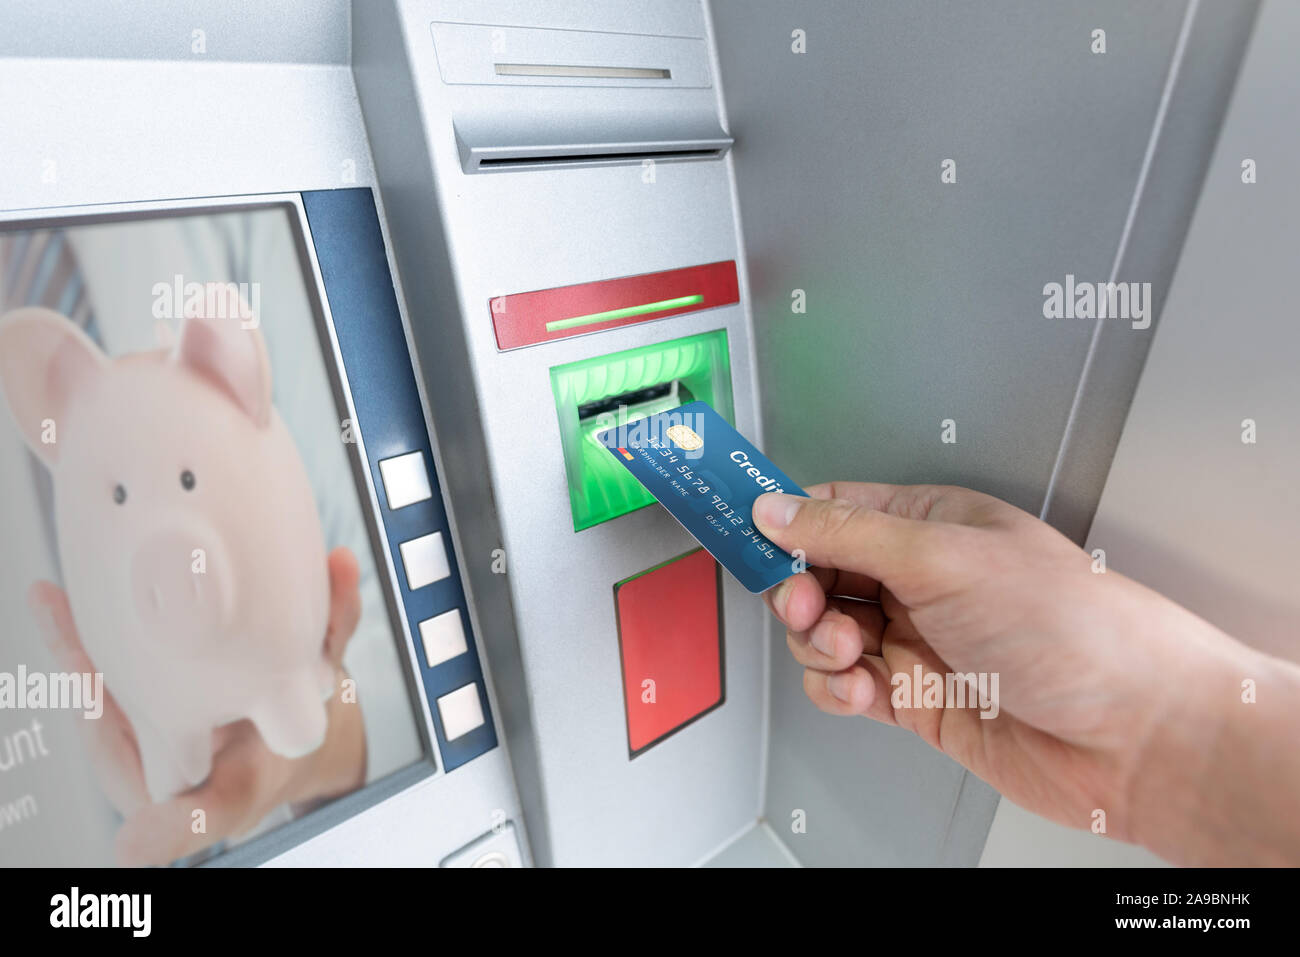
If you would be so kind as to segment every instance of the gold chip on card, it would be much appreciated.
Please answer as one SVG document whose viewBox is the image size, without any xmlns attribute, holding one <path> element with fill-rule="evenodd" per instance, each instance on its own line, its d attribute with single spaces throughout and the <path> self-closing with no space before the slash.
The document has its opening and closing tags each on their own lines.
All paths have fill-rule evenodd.
<svg viewBox="0 0 1300 957">
<path fill-rule="evenodd" d="M 673 425 L 666 429 L 665 433 L 673 442 L 686 451 L 693 451 L 702 447 L 704 441 L 696 432 L 686 425 Z"/>
</svg>

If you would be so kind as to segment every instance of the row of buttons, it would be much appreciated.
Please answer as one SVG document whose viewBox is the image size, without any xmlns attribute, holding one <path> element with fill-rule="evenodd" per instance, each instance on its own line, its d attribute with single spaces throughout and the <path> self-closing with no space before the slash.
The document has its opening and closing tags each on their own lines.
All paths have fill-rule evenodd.
<svg viewBox="0 0 1300 957">
<path fill-rule="evenodd" d="M 432 492 L 423 452 L 415 451 L 381 460 L 378 464 L 389 508 L 394 510 L 432 498 Z M 408 588 L 413 591 L 446 578 L 451 572 L 441 531 L 400 542 L 399 549 Z M 455 608 L 419 622 L 418 627 L 427 666 L 432 668 L 468 652 L 460 610 Z M 483 725 L 485 720 L 476 684 L 470 683 L 438 698 L 436 704 L 447 741 L 453 740 Z"/>
<path fill-rule="evenodd" d="M 366 461 L 381 514 L 380 530 L 397 581 L 396 598 L 408 623 L 415 677 L 426 698 L 443 771 L 451 772 L 499 745 L 453 540 L 443 505 L 426 418 L 387 255 L 387 247 L 372 188 L 365 187 L 302 191 L 301 200 L 332 319 L 336 341 L 359 432 L 365 436 Z M 442 618 L 452 608 L 460 616 Z"/>
</svg>

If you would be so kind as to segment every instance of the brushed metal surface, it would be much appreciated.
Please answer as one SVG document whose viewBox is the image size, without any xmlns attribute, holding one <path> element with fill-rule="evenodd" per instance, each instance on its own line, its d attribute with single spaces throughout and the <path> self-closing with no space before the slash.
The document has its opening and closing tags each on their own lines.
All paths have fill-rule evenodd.
<svg viewBox="0 0 1300 957">
<path fill-rule="evenodd" d="M 504 294 L 742 257 L 727 160 L 656 164 L 651 177 L 641 164 L 465 175 L 457 151 L 452 119 L 480 110 L 501 117 L 502 95 L 513 95 L 520 125 L 532 122 L 529 111 L 553 108 L 593 117 L 638 107 L 653 123 L 675 107 L 718 110 L 715 90 L 445 86 L 430 41 L 430 21 L 452 19 L 462 4 L 395 1 L 355 19 L 355 72 L 403 277 L 416 346 L 447 466 L 444 473 L 468 543 L 461 553 L 478 598 L 501 706 L 538 861 L 561 864 L 686 864 L 696 862 L 758 818 L 763 719 L 765 613 L 760 603 L 728 580 L 724 588 L 727 701 L 722 707 L 632 761 L 628 760 L 612 584 L 691 548 L 692 541 L 663 509 L 645 509 L 574 534 L 548 369 L 565 362 L 719 328 L 728 329 L 738 428 L 754 435 L 757 424 L 746 297 L 737 305 L 499 353 L 487 302 Z M 698 31 L 699 5 L 670 4 L 684 17 L 676 28 L 658 4 L 474 4 L 478 21 L 533 26 L 549 15 L 575 29 L 641 33 Z M 503 547 L 508 574 L 493 574 L 493 549 Z"/>
<path fill-rule="evenodd" d="M 234 3 L 200 0 L 180 4 L 167 0 L 132 0 L 128 3 L 98 3 L 81 0 L 44 0 L 38 3 L 8 0 L 0 6 L 0 57 L 61 57 L 98 59 L 176 60 L 194 62 L 294 63 L 347 65 L 349 57 L 349 0 L 259 0 L 253 3 Z"/>
<path fill-rule="evenodd" d="M 1295 262 L 1300 243 L 1300 197 L 1292 174 L 1300 165 L 1300 126 L 1282 119 L 1300 99 L 1300 76 L 1295 69 L 1294 40 L 1300 33 L 1300 9 L 1291 3 L 1268 0 L 1263 4 L 1176 273 L 1162 324 L 1153 344 L 1089 537 L 1088 547 L 1105 549 L 1109 565 L 1159 590 L 1245 642 L 1290 660 L 1299 660 L 1296 540 L 1300 537 L 1300 498 L 1294 489 L 1300 469 L 1300 377 L 1295 373 L 1300 334 L 1295 319 Z M 1258 182 L 1242 183 L 1242 162 L 1256 161 Z M 1256 442 L 1243 442 L 1243 420 L 1256 422 Z"/>
<path fill-rule="evenodd" d="M 984 3 L 713 0 L 710 5 L 730 126 L 750 280 L 766 451 L 800 482 L 840 479 L 957 483 L 988 491 L 1036 514 L 1043 508 L 1092 336 L 1092 323 L 1043 319 L 1043 285 L 1072 274 L 1105 282 L 1117 254 L 1187 8 L 1184 1 L 1075 3 L 1002 0 Z M 809 705 L 782 635 L 774 633 L 766 816 L 797 857 L 808 864 L 975 863 L 997 795 L 949 761 L 898 730 L 822 716 Z M 1219 37 L 1199 37 L 1174 148 L 1160 153 L 1159 184 L 1171 193 L 1134 227 L 1143 239 L 1132 264 L 1157 283 L 1173 269 L 1164 249 L 1178 247 L 1234 69 L 1249 6 L 1240 6 Z M 1071 516 L 1090 515 L 1145 351 L 1144 333 L 1117 328 L 1098 369 L 1106 401 L 1092 404 L 1081 433 L 1111 435 L 1090 446 L 1085 469 L 1066 469 Z M 1089 52 L 1094 28 L 1107 30 L 1108 53 Z M 956 184 L 939 181 L 944 159 L 956 161 Z M 791 314 L 792 292 L 806 292 L 807 314 Z M 956 444 L 940 441 L 946 419 L 956 421 Z M 806 31 L 806 53 L 790 50 L 795 29 Z M 806 813 L 807 833 L 790 831 L 794 811 Z"/>
</svg>

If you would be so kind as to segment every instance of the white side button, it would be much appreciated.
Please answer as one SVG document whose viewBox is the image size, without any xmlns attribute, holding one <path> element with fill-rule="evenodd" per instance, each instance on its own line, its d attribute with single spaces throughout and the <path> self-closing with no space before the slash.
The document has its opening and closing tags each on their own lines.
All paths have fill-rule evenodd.
<svg viewBox="0 0 1300 957">
<path fill-rule="evenodd" d="M 396 509 L 431 498 L 432 493 L 422 451 L 418 450 L 409 453 L 381 460 L 379 465 L 389 509 Z"/>
<path fill-rule="evenodd" d="M 485 718 L 481 707 L 477 685 L 471 683 L 437 699 L 437 705 L 442 721 L 445 737 L 449 742 L 484 724 Z"/>
<path fill-rule="evenodd" d="M 415 590 L 447 577 L 451 573 L 441 533 L 436 532 L 431 534 L 401 543 L 399 547 L 406 574 L 408 589 Z"/>
<path fill-rule="evenodd" d="M 467 652 L 468 648 L 463 628 L 459 609 L 453 609 L 447 612 L 420 622 L 418 626 L 423 645 L 428 666 L 433 667 Z"/>
</svg>

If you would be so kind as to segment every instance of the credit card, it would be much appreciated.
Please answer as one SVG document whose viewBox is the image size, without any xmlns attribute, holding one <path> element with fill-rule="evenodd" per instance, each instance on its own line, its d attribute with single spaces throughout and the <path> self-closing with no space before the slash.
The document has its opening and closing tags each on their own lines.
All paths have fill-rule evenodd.
<svg viewBox="0 0 1300 957">
<path fill-rule="evenodd" d="M 698 401 L 599 432 L 596 439 L 751 593 L 761 593 L 804 567 L 759 532 L 753 523 L 752 510 L 756 498 L 767 491 L 806 497 L 806 493 L 704 401 Z"/>
</svg>

